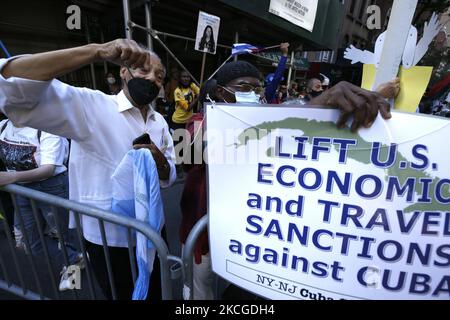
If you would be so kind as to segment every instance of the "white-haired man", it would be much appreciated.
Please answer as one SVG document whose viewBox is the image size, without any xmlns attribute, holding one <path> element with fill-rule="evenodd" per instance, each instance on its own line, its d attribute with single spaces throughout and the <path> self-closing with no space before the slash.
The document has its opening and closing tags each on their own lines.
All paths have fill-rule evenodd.
<svg viewBox="0 0 450 320">
<path fill-rule="evenodd" d="M 157 55 L 141 47 L 134 41 L 120 39 L 103 44 L 92 44 L 68 49 L 4 59 L 0 59 L 0 109 L 16 125 L 27 126 L 72 139 L 69 169 L 70 191 L 70 199 L 106 210 L 111 210 L 112 189 L 110 178 L 115 169 L 127 152 L 133 148 L 149 148 L 157 165 L 161 187 L 169 187 L 176 178 L 173 142 L 166 122 L 162 116 L 151 109 L 150 104 L 157 96 L 163 85 L 165 70 Z M 99 60 L 106 61 L 121 65 L 120 76 L 123 82 L 123 89 L 118 95 L 107 95 L 99 91 L 74 87 L 61 82 L 55 78 Z M 106 236 L 110 252 L 115 285 L 119 299 L 130 299 L 133 288 L 127 248 L 127 240 L 118 227 L 105 223 Z M 91 261 L 99 283 L 107 297 L 112 298 L 104 260 L 101 236 L 98 220 L 83 215 L 82 221 L 83 231 Z M 133 146 L 133 140 L 147 132 L 151 138 L 151 144 Z M 157 280 L 159 276 L 156 268 L 153 273 Z"/>
</svg>

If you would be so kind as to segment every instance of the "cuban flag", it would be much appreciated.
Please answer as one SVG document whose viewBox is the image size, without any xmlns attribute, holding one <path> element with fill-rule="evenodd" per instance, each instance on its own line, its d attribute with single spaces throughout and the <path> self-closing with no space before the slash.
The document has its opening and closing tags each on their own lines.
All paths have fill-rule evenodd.
<svg viewBox="0 0 450 320">
<path fill-rule="evenodd" d="M 236 43 L 238 44 L 234 44 L 232 48 L 232 54 L 233 56 L 241 54 L 252 53 L 256 53 L 261 51 L 261 48 L 256 47 L 252 45 L 244 43 Z"/>
</svg>

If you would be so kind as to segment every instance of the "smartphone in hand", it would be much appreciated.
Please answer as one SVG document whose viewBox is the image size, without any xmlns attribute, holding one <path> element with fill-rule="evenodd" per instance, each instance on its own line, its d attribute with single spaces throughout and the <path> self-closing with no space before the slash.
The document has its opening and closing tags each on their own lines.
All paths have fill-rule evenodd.
<svg viewBox="0 0 450 320">
<path fill-rule="evenodd" d="M 148 133 L 144 133 L 144 134 L 140 136 L 133 140 L 133 145 L 142 144 L 151 144 L 151 139 Z"/>
</svg>

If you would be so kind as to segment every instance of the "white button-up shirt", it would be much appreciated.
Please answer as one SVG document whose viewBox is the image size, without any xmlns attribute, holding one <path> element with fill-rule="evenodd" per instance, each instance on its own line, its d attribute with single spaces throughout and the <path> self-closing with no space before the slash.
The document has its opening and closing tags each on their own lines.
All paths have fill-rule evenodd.
<svg viewBox="0 0 450 320">
<path fill-rule="evenodd" d="M 161 187 L 169 187 L 176 180 L 175 159 L 173 141 L 166 122 L 160 114 L 150 109 L 145 121 L 139 109 L 133 106 L 122 91 L 117 96 L 104 94 L 100 91 L 70 86 L 55 79 L 48 81 L 38 81 L 14 77 L 6 79 L 0 74 L 0 109 L 13 123 L 23 126 L 27 126 L 72 139 L 69 166 L 70 199 L 106 210 L 111 210 L 112 189 L 110 177 L 127 152 L 132 149 L 132 141 L 147 131 L 155 144 L 164 154 L 170 165 L 170 177 L 168 181 L 161 181 Z M 102 244 L 98 220 L 83 215 L 82 220 L 84 239 L 97 244 Z M 105 223 L 108 245 L 123 247 L 127 246 L 127 240 L 119 236 L 118 227 Z M 8 59 L 0 59 L 0 73 Z"/>
</svg>

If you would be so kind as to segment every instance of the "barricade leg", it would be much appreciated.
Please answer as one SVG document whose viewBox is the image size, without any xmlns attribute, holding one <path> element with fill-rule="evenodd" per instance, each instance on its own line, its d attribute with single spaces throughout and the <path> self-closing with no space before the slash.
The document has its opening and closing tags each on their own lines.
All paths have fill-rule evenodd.
<svg viewBox="0 0 450 320">
<path fill-rule="evenodd" d="M 194 249 L 197 241 L 201 234 L 206 230 L 207 226 L 208 219 L 208 215 L 206 215 L 200 219 L 192 229 L 185 243 L 182 254 L 183 258 L 183 263 L 185 271 L 184 277 L 184 281 L 183 296 L 186 300 L 191 300 L 200 298 L 204 297 L 195 297 L 194 294 L 195 289 L 194 284 Z M 207 283 L 211 283 L 212 287 L 216 283 L 212 278 L 211 281 L 207 280 Z M 209 272 L 208 267 L 204 264 L 203 268 L 208 268 L 204 272 Z M 215 292 L 215 288 L 211 288 L 211 292 Z M 212 296 L 208 293 L 208 297 Z M 197 270 L 201 273 L 203 271 Z M 208 277 L 206 275 L 206 280 Z M 203 280 L 198 279 L 199 281 Z"/>
</svg>

